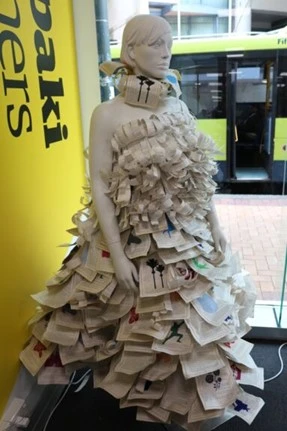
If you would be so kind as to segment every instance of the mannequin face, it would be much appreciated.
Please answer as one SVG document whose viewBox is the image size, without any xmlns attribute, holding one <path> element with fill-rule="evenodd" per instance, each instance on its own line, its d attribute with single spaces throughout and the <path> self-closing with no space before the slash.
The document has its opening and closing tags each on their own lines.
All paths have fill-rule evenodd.
<svg viewBox="0 0 287 431">
<path fill-rule="evenodd" d="M 163 34 L 156 39 L 152 44 L 145 44 L 135 45 L 132 47 L 130 47 L 130 56 L 133 61 L 134 65 L 134 73 L 137 75 L 144 75 L 155 78 L 160 79 L 164 78 L 169 68 L 170 61 L 171 57 L 171 53 L 172 39 L 171 33 L 168 32 Z"/>
</svg>

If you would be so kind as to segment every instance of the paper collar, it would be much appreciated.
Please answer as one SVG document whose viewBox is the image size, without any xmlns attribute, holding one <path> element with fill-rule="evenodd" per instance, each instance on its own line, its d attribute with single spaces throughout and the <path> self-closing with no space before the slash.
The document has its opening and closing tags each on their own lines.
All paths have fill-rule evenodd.
<svg viewBox="0 0 287 431">
<path fill-rule="evenodd" d="M 138 106 L 152 109 L 156 108 L 160 100 L 168 95 L 173 95 L 178 98 L 181 94 L 180 87 L 178 81 L 180 79 L 180 75 L 178 71 L 170 69 L 167 73 L 164 79 L 159 80 L 141 75 L 134 75 L 132 70 L 128 66 L 118 62 L 109 61 L 101 64 L 99 69 L 106 74 L 113 77 L 115 86 L 125 99 L 125 103 L 135 106 Z"/>
</svg>

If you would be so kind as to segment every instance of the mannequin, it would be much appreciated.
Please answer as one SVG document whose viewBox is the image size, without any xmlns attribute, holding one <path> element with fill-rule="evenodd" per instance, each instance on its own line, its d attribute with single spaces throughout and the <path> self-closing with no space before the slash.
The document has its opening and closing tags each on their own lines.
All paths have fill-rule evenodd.
<svg viewBox="0 0 287 431">
<path fill-rule="evenodd" d="M 128 288 L 136 289 L 136 282 L 138 282 L 138 275 L 134 264 L 127 259 L 122 249 L 117 223 L 114 213 L 114 207 L 107 195 L 108 188 L 102 177 L 102 172 L 111 170 L 112 160 L 111 138 L 117 126 L 133 119 L 150 117 L 152 113 L 161 114 L 167 111 L 174 112 L 185 111 L 188 115 L 188 107 L 180 100 L 171 96 L 161 99 L 157 108 L 153 110 L 127 105 L 122 94 L 112 100 L 102 104 L 94 110 L 91 121 L 90 136 L 90 171 L 93 199 L 101 228 L 108 244 L 119 283 Z M 164 20 L 150 16 L 140 15 L 131 20 L 126 27 L 123 37 L 121 60 L 130 67 L 135 75 L 145 75 L 157 79 L 163 79 L 168 71 L 171 57 L 172 36 L 169 24 Z M 226 240 L 220 228 L 214 205 L 212 201 L 208 217 L 216 250 L 225 251 Z M 143 39 L 148 37 L 150 31 L 151 44 Z M 143 29 L 141 36 L 139 29 Z"/>
<path fill-rule="evenodd" d="M 62 382 L 69 372 L 82 366 L 90 366 L 94 375 L 94 386 L 105 390 L 120 400 L 120 408 L 137 406 L 137 420 L 177 424 L 184 429 L 208 431 L 237 414 L 250 424 L 263 405 L 263 401 L 244 392 L 239 386 L 246 373 L 251 385 L 250 368 L 256 384 L 263 379 L 263 370 L 257 369 L 250 355 L 251 344 L 240 339 L 250 329 L 245 320 L 252 315 L 256 294 L 247 273 L 242 271 L 237 257 L 232 255 L 221 230 L 212 199 L 216 186 L 212 178 L 217 169 L 213 157 L 217 149 L 212 140 L 197 130 L 195 119 L 180 99 L 176 73 L 169 70 L 172 40 L 170 27 L 164 19 L 148 15 L 139 15 L 128 22 L 124 31 L 120 64 L 104 64 L 102 68 L 115 74 L 118 79 L 119 95 L 95 108 L 91 118 L 89 160 L 90 164 L 90 197 L 85 208 L 72 217 L 76 228 L 71 231 L 77 238 L 75 247 L 65 260 L 60 270 L 47 284 L 48 289 L 33 296 L 41 306 L 33 321 L 32 338 L 19 357 L 26 368 L 42 382 L 50 382 L 51 366 L 57 366 L 58 375 L 53 371 L 53 382 Z"/>
</svg>

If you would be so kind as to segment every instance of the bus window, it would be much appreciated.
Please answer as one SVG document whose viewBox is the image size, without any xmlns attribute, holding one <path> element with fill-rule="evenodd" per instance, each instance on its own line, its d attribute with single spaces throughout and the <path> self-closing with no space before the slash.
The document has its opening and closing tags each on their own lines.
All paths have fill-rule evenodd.
<svg viewBox="0 0 287 431">
<path fill-rule="evenodd" d="M 191 113 L 198 118 L 226 118 L 226 60 L 222 55 L 214 54 L 203 54 L 201 55 L 189 54 L 187 55 L 173 55 L 172 60 L 171 67 L 178 70 L 181 74 L 181 79 L 182 99 L 187 105 Z"/>
<path fill-rule="evenodd" d="M 276 117 L 287 117 L 287 54 L 285 50 L 281 50 L 279 54 L 278 74 L 277 81 L 277 113 Z"/>
</svg>

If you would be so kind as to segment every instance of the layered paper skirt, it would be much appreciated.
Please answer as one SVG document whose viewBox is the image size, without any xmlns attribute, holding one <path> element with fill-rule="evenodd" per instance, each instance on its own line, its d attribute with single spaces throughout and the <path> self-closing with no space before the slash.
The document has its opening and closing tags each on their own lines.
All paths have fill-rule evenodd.
<svg viewBox="0 0 287 431">
<path fill-rule="evenodd" d="M 186 429 L 200 429 L 200 422 L 215 418 L 224 418 L 239 415 L 250 424 L 263 404 L 262 400 L 244 392 L 240 385 L 248 384 L 263 388 L 263 369 L 257 368 L 250 354 L 253 345 L 241 338 L 249 329 L 246 319 L 252 315 L 255 298 L 254 288 L 247 273 L 241 269 L 237 255 L 231 255 L 229 248 L 224 255 L 214 251 L 206 221 L 191 228 L 189 232 L 175 230 L 169 222 L 167 230 L 160 233 L 138 235 L 130 228 L 120 235 L 126 255 L 133 260 L 139 271 L 139 284 L 137 292 L 124 290 L 118 286 L 107 246 L 94 218 L 79 217 L 76 222 L 78 227 L 71 233 L 78 233 L 76 243 L 60 270 L 48 281 L 46 290 L 32 296 L 39 303 L 38 312 L 32 320 L 32 338 L 21 354 L 21 360 L 32 375 L 37 375 L 40 384 L 67 383 L 72 372 L 76 369 L 88 366 L 93 370 L 95 388 L 102 388 L 120 400 L 120 407 L 137 406 L 137 419 L 145 421 L 176 422 Z"/>
</svg>

